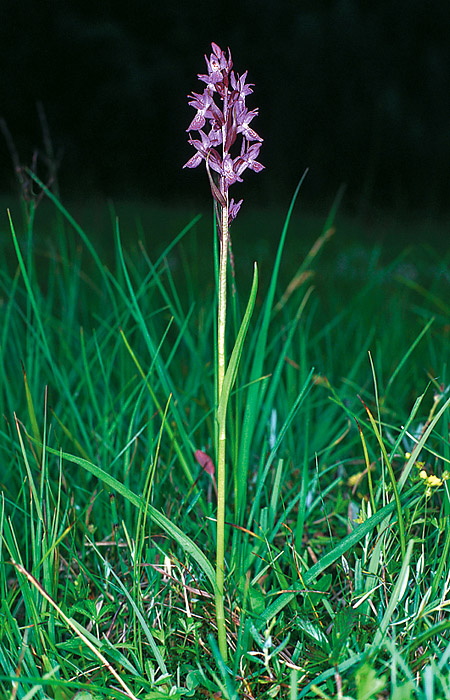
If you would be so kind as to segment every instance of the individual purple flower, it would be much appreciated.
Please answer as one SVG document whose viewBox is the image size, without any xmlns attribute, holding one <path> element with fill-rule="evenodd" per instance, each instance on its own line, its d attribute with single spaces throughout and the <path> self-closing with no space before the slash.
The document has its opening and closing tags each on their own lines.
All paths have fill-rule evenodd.
<svg viewBox="0 0 450 700">
<path fill-rule="evenodd" d="M 198 110 L 197 113 L 186 131 L 199 130 L 203 128 L 206 122 L 206 117 L 210 115 L 209 108 L 213 100 L 212 96 L 208 90 L 205 90 L 203 94 L 193 93 L 192 96 L 193 99 L 188 104 Z"/>
<path fill-rule="evenodd" d="M 258 142 L 250 145 L 247 149 L 243 150 L 240 156 L 234 160 L 234 170 L 237 177 L 238 177 L 243 173 L 245 169 L 250 168 L 255 172 L 259 172 L 265 167 L 255 159 L 260 155 L 258 154 L 262 143 Z"/>
<path fill-rule="evenodd" d="M 199 130 L 199 133 L 201 137 L 201 141 L 197 139 L 190 138 L 188 142 L 197 149 L 197 153 L 193 156 L 184 164 L 183 168 L 187 167 L 192 168 L 196 167 L 200 164 L 202 160 L 206 158 L 209 152 L 210 146 L 210 141 L 208 136 L 203 131 Z"/>
<path fill-rule="evenodd" d="M 205 56 L 207 74 L 199 74 L 198 78 L 207 85 L 202 94 L 193 92 L 189 97 L 189 105 L 195 109 L 196 113 L 187 130 L 189 132 L 198 132 L 199 138 L 194 138 L 190 135 L 189 142 L 197 151 L 182 167 L 193 168 L 205 162 L 213 196 L 220 207 L 227 208 L 227 217 L 230 222 L 236 217 L 243 200 L 236 203 L 232 200 L 228 205 L 228 188 L 236 182 L 242 182 L 241 175 L 247 168 L 259 173 L 264 167 L 257 159 L 263 140 L 249 124 L 258 114 L 258 108 L 248 110 L 245 103 L 246 97 L 253 92 L 252 85 L 246 82 L 248 72 L 246 71 L 240 76 L 232 71 L 233 64 L 229 47 L 227 57 L 220 47 L 213 42 L 210 57 Z M 233 156 L 232 149 L 240 136 L 240 155 Z M 218 183 L 213 180 L 211 170 L 218 174 Z M 219 231 L 223 220 L 218 214 Z"/>
<path fill-rule="evenodd" d="M 235 203 L 233 198 L 232 198 L 229 204 L 229 222 L 233 221 L 236 217 L 243 202 L 242 198 L 239 202 Z"/>
<path fill-rule="evenodd" d="M 236 165 L 236 161 L 232 160 L 230 155 L 228 153 L 222 164 L 222 174 L 228 186 L 237 182 L 242 182 L 240 175 L 237 171 Z"/>
<path fill-rule="evenodd" d="M 231 85 L 233 89 L 237 94 L 237 99 L 245 101 L 246 96 L 253 93 L 252 86 L 254 84 L 246 84 L 245 82 L 248 72 L 247 70 L 243 75 L 236 80 L 234 72 L 231 73 Z"/>
<path fill-rule="evenodd" d="M 218 152 L 212 146 L 210 137 L 204 131 L 200 130 L 199 133 L 201 140 L 190 138 L 188 142 L 196 148 L 197 152 L 183 167 L 193 168 L 198 166 L 202 160 L 207 160 L 210 167 L 221 175 L 222 173 L 222 160 Z"/>
<path fill-rule="evenodd" d="M 224 53 L 216 43 L 212 43 L 213 52 L 208 60 L 207 56 L 205 54 L 205 59 L 208 71 L 208 75 L 198 75 L 199 79 L 207 83 L 209 89 L 221 92 L 219 85 L 221 83 L 228 83 L 228 75 L 232 66 L 231 54 L 228 48 L 229 58 L 227 61 Z"/>
<path fill-rule="evenodd" d="M 253 118 L 258 115 L 258 109 L 254 109 L 250 111 L 246 108 L 242 101 L 237 103 L 235 110 L 240 114 L 237 118 L 239 125 L 236 132 L 243 134 L 247 140 L 256 140 L 262 142 L 263 140 L 249 125 Z"/>
</svg>

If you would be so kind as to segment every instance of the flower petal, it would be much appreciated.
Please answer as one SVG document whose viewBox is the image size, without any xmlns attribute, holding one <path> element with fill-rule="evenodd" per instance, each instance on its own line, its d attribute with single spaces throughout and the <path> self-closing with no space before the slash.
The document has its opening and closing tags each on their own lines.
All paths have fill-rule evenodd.
<svg viewBox="0 0 450 700">
<path fill-rule="evenodd" d="M 188 160 L 183 166 L 183 168 L 194 168 L 198 166 L 201 162 L 203 158 L 201 154 L 197 152 L 197 153 Z"/>
<path fill-rule="evenodd" d="M 199 110 L 190 124 L 186 131 L 197 130 L 198 130 L 202 129 L 206 122 L 205 118 L 203 115 L 201 110 Z"/>
<path fill-rule="evenodd" d="M 265 169 L 265 166 L 260 163 L 256 161 L 252 161 L 249 165 L 248 167 L 257 173 L 261 171 L 263 169 Z"/>
</svg>

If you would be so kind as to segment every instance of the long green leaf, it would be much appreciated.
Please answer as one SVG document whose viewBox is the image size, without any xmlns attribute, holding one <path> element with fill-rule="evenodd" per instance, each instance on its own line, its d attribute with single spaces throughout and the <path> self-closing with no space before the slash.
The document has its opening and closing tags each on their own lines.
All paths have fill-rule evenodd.
<svg viewBox="0 0 450 700">
<path fill-rule="evenodd" d="M 165 532 L 175 539 L 185 552 L 194 559 L 206 576 L 211 584 L 212 587 L 215 591 L 215 575 L 214 570 L 211 564 L 199 547 L 179 528 L 175 525 L 163 514 L 151 505 L 148 505 L 148 513 L 154 522 L 158 524 Z M 47 447 L 47 452 L 59 456 L 63 459 L 78 465 L 93 475 L 101 481 L 108 487 L 118 492 L 121 496 L 129 501 L 138 508 L 145 507 L 144 500 L 115 478 L 96 465 L 85 459 Z"/>
<path fill-rule="evenodd" d="M 249 299 L 245 313 L 236 340 L 230 359 L 225 375 L 219 404 L 217 414 L 217 419 L 220 424 L 225 419 L 229 395 L 235 380 L 242 352 L 245 339 L 249 326 L 255 303 L 258 284 L 258 270 L 255 262 L 254 270 L 253 281 Z"/>
</svg>

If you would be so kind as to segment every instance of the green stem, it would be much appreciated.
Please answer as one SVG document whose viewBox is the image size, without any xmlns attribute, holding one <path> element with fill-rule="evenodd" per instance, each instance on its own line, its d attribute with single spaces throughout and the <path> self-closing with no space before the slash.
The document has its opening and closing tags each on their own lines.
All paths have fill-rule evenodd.
<svg viewBox="0 0 450 700">
<path fill-rule="evenodd" d="M 217 414 L 218 426 L 217 477 L 218 500 L 217 505 L 217 539 L 216 562 L 216 581 L 217 585 L 215 598 L 216 606 L 216 616 L 218 631 L 219 650 L 226 663 L 227 656 L 226 629 L 224 607 L 224 574 L 225 528 L 226 446 L 226 410 L 221 415 Z M 218 329 L 218 357 L 217 378 L 218 406 L 221 399 L 226 366 L 225 347 L 227 272 L 227 260 L 229 232 L 228 228 L 228 195 L 224 193 L 227 200 L 227 206 L 221 207 L 221 227 L 219 273 Z"/>
</svg>

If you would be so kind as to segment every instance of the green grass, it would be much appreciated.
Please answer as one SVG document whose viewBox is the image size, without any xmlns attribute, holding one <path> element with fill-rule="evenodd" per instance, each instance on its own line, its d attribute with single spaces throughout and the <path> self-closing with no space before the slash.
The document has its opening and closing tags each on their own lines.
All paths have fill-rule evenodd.
<svg viewBox="0 0 450 700">
<path fill-rule="evenodd" d="M 368 242 L 368 234 L 345 217 L 294 215 L 282 241 L 283 215 L 279 212 L 242 213 L 232 231 L 236 278 L 230 278 L 228 346 L 230 354 L 249 298 L 253 261 L 258 260 L 260 287 L 229 406 L 225 606 L 229 655 L 226 667 L 217 649 L 214 602 L 215 521 L 216 503 L 214 478 L 195 460 L 196 449 L 215 459 L 214 292 L 213 234 L 208 215 L 199 220 L 185 211 L 153 207 L 89 205 L 74 218 L 55 203 L 45 202 L 28 223 L 14 205 L 10 227 L 5 213 L 0 235 L 0 441 L 2 497 L 0 515 L 0 698 L 111 698 L 115 697 L 267 699 L 322 698 L 450 698 L 448 597 L 450 532 L 448 483 L 450 398 L 447 362 L 450 342 L 448 258 L 433 245 L 428 223 L 419 241 L 395 223 L 396 240 L 391 243 L 383 223 L 369 232 L 384 235 L 384 243 Z"/>
</svg>

